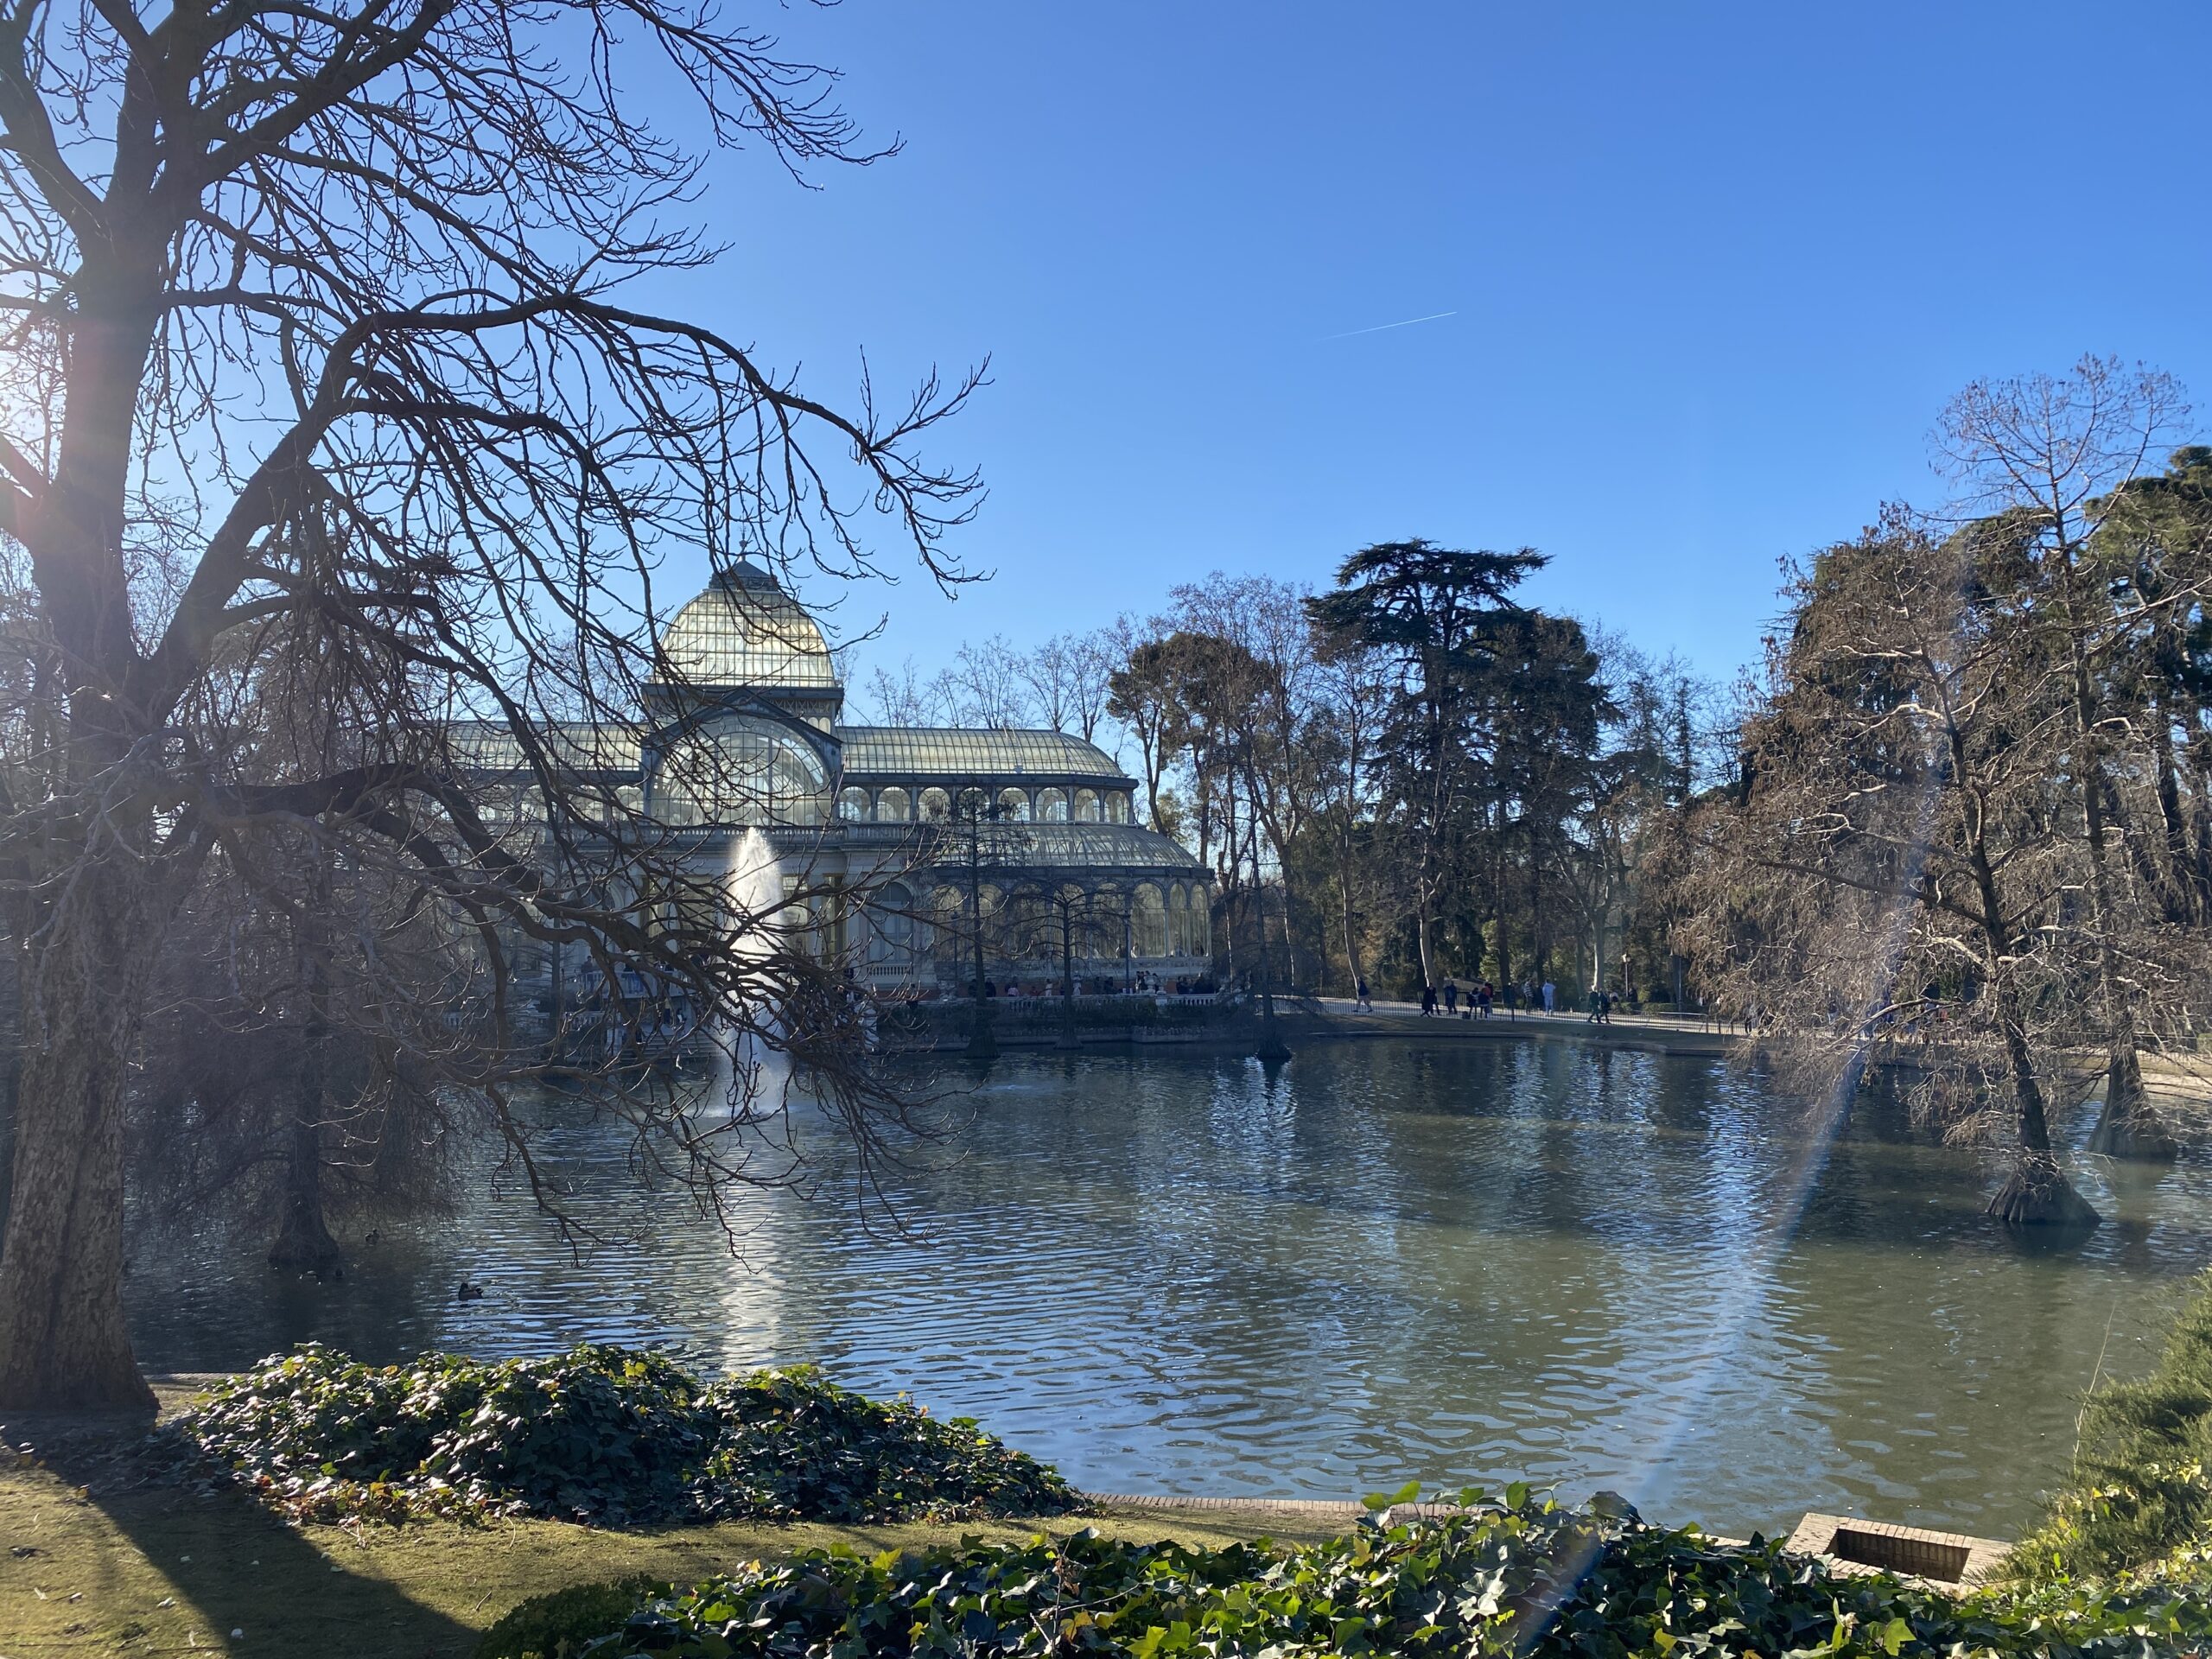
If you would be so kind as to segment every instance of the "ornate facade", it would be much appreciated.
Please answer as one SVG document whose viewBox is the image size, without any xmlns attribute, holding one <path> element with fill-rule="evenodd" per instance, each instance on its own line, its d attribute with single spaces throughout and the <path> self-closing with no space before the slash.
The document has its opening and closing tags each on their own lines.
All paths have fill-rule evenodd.
<svg viewBox="0 0 2212 1659">
<path fill-rule="evenodd" d="M 628 730 L 571 727 L 553 734 L 582 774 L 682 837 L 702 871 L 727 868 L 738 839 L 758 827 L 775 850 L 787 882 L 852 895 L 827 907 L 820 924 L 826 947 L 843 952 L 857 976 L 879 989 L 964 994 L 973 984 L 978 938 L 992 985 L 1057 988 L 1071 975 L 1085 992 L 1194 981 L 1211 971 L 1210 880 L 1203 865 L 1173 841 L 1135 823 L 1134 781 L 1097 746 L 1057 731 L 842 725 L 844 690 L 818 625 L 766 569 L 742 560 L 674 615 L 660 642 L 664 671 L 645 687 L 640 717 Z M 504 729 L 457 728 L 454 735 L 493 803 L 521 759 Z M 538 970 L 557 981 L 558 963 Z"/>
</svg>

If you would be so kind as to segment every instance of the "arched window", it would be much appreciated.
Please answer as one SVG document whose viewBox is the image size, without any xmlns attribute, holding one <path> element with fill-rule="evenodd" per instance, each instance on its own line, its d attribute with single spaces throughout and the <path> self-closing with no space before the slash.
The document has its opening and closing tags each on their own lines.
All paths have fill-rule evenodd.
<svg viewBox="0 0 2212 1659">
<path fill-rule="evenodd" d="M 1031 817 L 1030 800 L 1027 792 L 1020 788 L 1008 786 L 999 792 L 998 804 L 1002 819 L 1014 822 L 1028 822 Z"/>
<path fill-rule="evenodd" d="M 1184 887 L 1179 883 L 1170 887 L 1167 895 L 1167 954 L 1182 957 L 1190 954 L 1187 899 Z"/>
<path fill-rule="evenodd" d="M 901 967 L 913 958 L 917 924 L 912 913 L 913 896 L 905 886 L 894 883 L 877 893 L 871 905 L 870 961 L 880 964 Z"/>
<path fill-rule="evenodd" d="M 1211 958 L 1211 902 L 1209 892 L 1204 885 L 1194 884 L 1191 890 L 1191 904 L 1192 954 Z"/>
<path fill-rule="evenodd" d="M 1035 887 L 1026 887 L 1016 891 L 1012 902 L 1006 955 L 1018 960 L 1057 957 L 1057 943 L 1046 896 Z"/>
<path fill-rule="evenodd" d="M 1039 792 L 1036 803 L 1036 819 L 1043 823 L 1064 823 L 1068 821 L 1067 797 L 1062 790 L 1048 788 Z"/>
<path fill-rule="evenodd" d="M 815 752 L 789 733 L 766 721 L 739 716 L 721 719 L 681 734 L 658 758 L 652 778 L 652 811 L 661 822 L 673 825 L 716 824 L 818 823 L 828 807 L 828 779 Z"/>
<path fill-rule="evenodd" d="M 1096 791 L 1087 789 L 1078 789 L 1074 795 L 1074 821 L 1080 823 L 1096 823 L 1100 821 L 1099 798 Z"/>
<path fill-rule="evenodd" d="M 1127 928 L 1128 913 L 1126 895 L 1117 888 L 1108 884 L 1095 890 L 1090 898 L 1091 954 L 1100 958 L 1120 958 L 1131 942 Z"/>
<path fill-rule="evenodd" d="M 957 812 L 963 820 L 978 819 L 983 815 L 987 804 L 986 794 L 981 788 L 969 787 L 960 790 L 957 803 Z"/>
<path fill-rule="evenodd" d="M 919 798 L 919 816 L 925 823 L 944 823 L 950 816 L 950 800 L 946 791 L 939 788 L 931 787 L 922 791 Z"/>
<path fill-rule="evenodd" d="M 1138 885 L 1135 890 L 1132 915 L 1133 953 L 1139 957 L 1158 957 L 1166 954 L 1166 912 L 1160 887 L 1149 882 Z"/>
<path fill-rule="evenodd" d="M 911 814 L 910 797 L 905 789 L 892 785 L 879 791 L 876 802 L 876 819 L 880 822 L 903 823 L 909 820 Z"/>
<path fill-rule="evenodd" d="M 866 820 L 869 816 L 869 801 L 867 790 L 857 787 L 846 787 L 841 791 L 838 799 L 838 816 L 840 819 L 850 822 Z"/>
<path fill-rule="evenodd" d="M 1125 823 L 1131 822 L 1130 797 L 1126 791 L 1112 791 L 1106 797 L 1109 822 Z"/>
</svg>

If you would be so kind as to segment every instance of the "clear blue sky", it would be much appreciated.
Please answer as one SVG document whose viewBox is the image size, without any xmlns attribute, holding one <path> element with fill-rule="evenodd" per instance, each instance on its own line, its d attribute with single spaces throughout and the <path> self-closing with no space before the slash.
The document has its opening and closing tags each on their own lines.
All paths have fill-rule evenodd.
<svg viewBox="0 0 2212 1659">
<path fill-rule="evenodd" d="M 904 137 L 903 156 L 798 192 L 757 156 L 716 164 L 704 216 L 736 249 L 683 302 L 844 396 L 863 346 L 882 382 L 992 356 L 995 383 L 940 445 L 985 470 L 992 495 L 957 550 L 995 578 L 948 603 L 921 581 L 856 598 L 844 615 L 888 608 L 891 628 L 868 658 L 938 664 L 961 639 L 1002 632 L 1021 641 L 1158 603 L 1170 583 L 1217 567 L 1319 582 L 1363 542 L 1416 535 L 1466 546 L 1535 545 L 1554 558 L 1533 593 L 1725 676 L 1752 654 L 1772 607 L 1776 559 L 1853 532 L 1885 498 L 1936 499 L 1925 436 L 1944 397 L 1973 376 L 2062 368 L 2087 349 L 2159 364 L 2212 406 L 2212 221 L 2202 198 L 2212 5 L 1867 4 L 1074 3 L 1057 0 L 852 0 L 830 13 L 766 12 L 791 45 L 845 70 L 844 99 L 874 134 Z M 1444 310 L 1456 316 L 1387 331 L 1327 338 Z"/>
</svg>

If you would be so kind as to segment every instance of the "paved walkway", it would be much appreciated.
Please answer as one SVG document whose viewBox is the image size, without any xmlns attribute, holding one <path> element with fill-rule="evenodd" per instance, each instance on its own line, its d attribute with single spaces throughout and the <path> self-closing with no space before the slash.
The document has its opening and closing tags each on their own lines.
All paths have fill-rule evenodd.
<svg viewBox="0 0 2212 1659">
<path fill-rule="evenodd" d="M 1352 998 L 1322 998 L 1324 1020 L 1313 1034 L 1335 1037 L 1379 1036 L 1495 1039 L 1541 1038 L 1587 1039 L 1614 1046 L 1675 1054 L 1714 1055 L 1727 1052 L 1741 1038 L 1738 1033 L 1693 1018 L 1618 1013 L 1606 1024 L 1591 1022 L 1583 1013 L 1510 1011 L 1497 1004 L 1488 1020 L 1459 1014 L 1422 1016 L 1416 1002 L 1376 1000 L 1369 1012 L 1360 1012 Z"/>
</svg>

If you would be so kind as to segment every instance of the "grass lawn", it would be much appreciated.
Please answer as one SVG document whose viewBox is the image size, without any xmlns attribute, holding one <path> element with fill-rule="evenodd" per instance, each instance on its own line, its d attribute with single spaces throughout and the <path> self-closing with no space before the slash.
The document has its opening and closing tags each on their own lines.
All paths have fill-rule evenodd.
<svg viewBox="0 0 2212 1659">
<path fill-rule="evenodd" d="M 461 1659 L 482 1631 L 522 1599 L 574 1584 L 642 1573 L 680 1581 L 700 1580 L 732 1563 L 842 1541 L 867 1550 L 976 1536 L 1012 1538 L 1090 1525 L 1113 1535 L 1218 1544 L 1266 1530 L 1288 1541 L 1317 1538 L 1327 1529 L 1310 1516 L 1195 1516 L 1116 1512 L 1042 1522 L 864 1527 L 740 1523 L 616 1533 L 543 1521 L 294 1529 L 233 1492 L 208 1496 L 162 1485 L 112 1492 L 72 1484 L 73 1459 L 60 1452 L 50 1465 L 20 1459 L 0 1469 L 0 1659 L 48 1655 L 143 1655 L 213 1650 L 336 1659 Z M 53 1425 L 9 1424 L 6 1444 L 40 1446 Z"/>
</svg>

